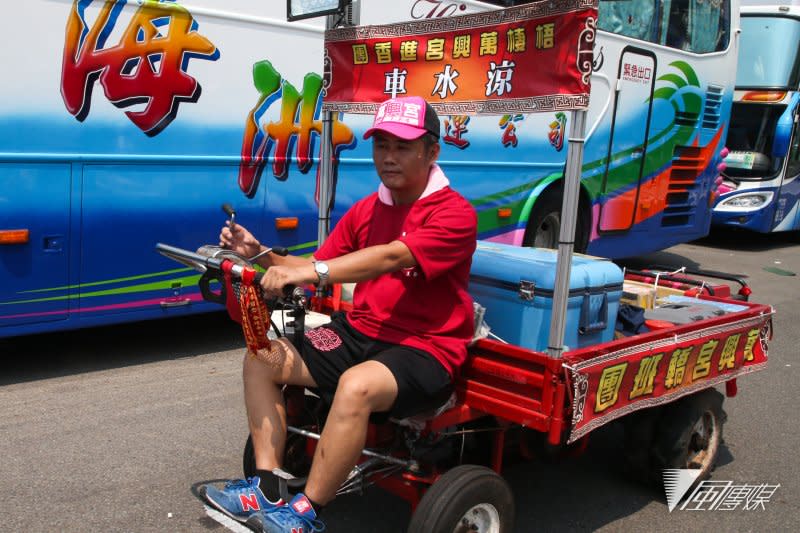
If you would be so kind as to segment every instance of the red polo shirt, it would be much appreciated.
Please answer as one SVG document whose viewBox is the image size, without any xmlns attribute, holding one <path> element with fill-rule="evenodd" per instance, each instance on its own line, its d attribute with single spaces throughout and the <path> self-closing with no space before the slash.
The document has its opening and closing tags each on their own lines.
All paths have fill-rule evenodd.
<svg viewBox="0 0 800 533">
<path fill-rule="evenodd" d="M 424 350 L 438 359 L 451 374 L 455 374 L 466 358 L 467 346 L 473 335 L 473 306 L 467 290 L 471 259 L 476 246 L 477 217 L 474 209 L 462 196 L 440 181 L 433 192 L 428 188 L 421 198 L 410 205 L 390 205 L 385 202 L 388 195 L 375 193 L 359 201 L 344 215 L 323 245 L 314 255 L 319 260 L 331 259 L 363 248 L 399 240 L 407 244 L 419 266 L 387 274 L 357 284 L 353 296 L 353 309 L 348 315 L 349 322 L 355 329 L 372 338 Z M 437 173 L 448 183 L 436 165 L 431 174 Z"/>
</svg>

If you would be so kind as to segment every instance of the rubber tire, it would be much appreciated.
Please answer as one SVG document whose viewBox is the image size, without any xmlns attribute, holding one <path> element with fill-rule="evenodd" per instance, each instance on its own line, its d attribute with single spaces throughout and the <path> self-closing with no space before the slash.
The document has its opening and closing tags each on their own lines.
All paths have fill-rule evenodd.
<svg viewBox="0 0 800 533">
<path fill-rule="evenodd" d="M 723 443 L 723 427 L 727 417 L 722 405 L 725 397 L 714 388 L 701 391 L 664 406 L 653 440 L 651 455 L 652 479 L 657 484 L 663 484 L 663 469 L 676 469 L 697 468 L 691 462 L 699 458 L 701 472 L 694 485 L 709 477 L 715 466 L 719 451 Z M 697 429 L 702 429 L 705 435 L 700 435 Z M 702 427 L 698 426 L 702 419 Z"/>
<path fill-rule="evenodd" d="M 288 433 L 285 448 L 284 459 L 282 469 L 297 477 L 306 477 L 310 471 L 311 459 L 306 452 L 306 437 L 296 434 Z M 243 472 L 245 478 L 253 477 L 256 473 L 256 465 L 252 440 L 249 434 L 243 452 Z"/>
<path fill-rule="evenodd" d="M 630 478 L 649 485 L 653 480 L 653 468 L 651 464 L 652 448 L 658 422 L 662 414 L 662 409 L 658 407 L 651 407 L 627 415 L 621 418 L 624 435 L 624 472 Z"/>
<path fill-rule="evenodd" d="M 251 435 L 248 435 L 243 452 L 242 465 L 244 478 L 250 478 L 254 476 L 256 472 L 256 465 L 254 453 L 254 449 Z"/>
<path fill-rule="evenodd" d="M 498 522 L 496 530 L 476 530 L 482 533 L 512 533 L 515 509 L 513 493 L 506 480 L 489 468 L 477 465 L 459 465 L 446 472 L 427 490 L 413 515 L 407 533 L 451 533 L 463 531 L 465 533 L 475 531 L 466 527 L 458 528 L 462 520 L 468 512 L 478 505 L 488 505 L 497 511 Z"/>
<path fill-rule="evenodd" d="M 282 469 L 297 477 L 305 477 L 309 474 L 312 458 L 306 452 L 307 437 L 293 433 L 287 433 Z M 302 420 L 290 421 L 291 425 L 319 433 L 327 415 L 327 411 L 322 401 L 312 396 L 306 396 L 307 404 L 303 411 Z M 256 471 L 256 465 L 252 440 L 249 434 L 243 450 L 242 466 L 245 479 L 254 476 Z"/>
<path fill-rule="evenodd" d="M 536 201 L 531 211 L 527 225 L 523 246 L 557 249 L 560 230 L 563 186 L 556 185 L 547 188 Z M 588 245 L 588 223 L 582 209 L 579 208 L 577 216 L 574 251 L 578 253 L 585 253 Z M 540 229 L 550 232 L 550 236 L 543 242 L 539 242 L 537 247 L 537 234 L 542 235 Z M 556 218 L 557 222 L 553 223 Z"/>
</svg>

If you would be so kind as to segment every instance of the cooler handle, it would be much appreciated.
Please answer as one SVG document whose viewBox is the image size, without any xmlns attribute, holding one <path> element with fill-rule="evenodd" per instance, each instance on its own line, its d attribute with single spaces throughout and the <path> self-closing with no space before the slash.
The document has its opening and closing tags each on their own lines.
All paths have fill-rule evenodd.
<svg viewBox="0 0 800 533">
<path fill-rule="evenodd" d="M 581 313 L 578 331 L 582 335 L 604 330 L 607 326 L 608 308 L 608 294 L 603 292 L 602 301 L 598 314 L 596 322 L 591 322 L 590 315 L 590 295 L 587 291 L 584 295 L 581 308 Z"/>
</svg>

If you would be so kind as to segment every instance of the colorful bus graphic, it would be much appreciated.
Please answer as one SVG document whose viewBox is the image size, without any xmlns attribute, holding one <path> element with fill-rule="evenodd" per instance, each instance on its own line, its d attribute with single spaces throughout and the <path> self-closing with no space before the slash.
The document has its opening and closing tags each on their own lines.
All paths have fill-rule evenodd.
<svg viewBox="0 0 800 533">
<path fill-rule="evenodd" d="M 9 80 L 0 103 L 0 280 L 0 337 L 186 314 L 215 309 L 199 300 L 195 277 L 152 251 L 157 241 L 192 249 L 215 240 L 224 217 L 219 205 L 226 201 L 236 207 L 237 217 L 265 242 L 287 246 L 295 253 L 313 253 L 317 243 L 317 180 L 323 73 L 323 21 L 285 22 L 285 1 L 180 2 L 76 0 L 60 4 L 36 0 L 14 4 L 0 26 L 13 42 L 28 43 L 26 53 L 5 53 L 0 60 Z M 592 87 L 576 243 L 579 250 L 611 258 L 643 254 L 707 234 L 733 93 L 737 45 L 738 8 L 735 2 L 600 1 L 597 39 L 590 62 Z M 480 238 L 519 245 L 553 246 L 558 234 L 569 117 L 567 113 L 486 117 L 442 116 L 443 148 L 440 160 L 454 186 L 470 200 L 478 212 Z M 371 145 L 361 137 L 371 121 L 366 115 L 336 115 L 332 135 L 338 164 L 333 214 L 334 223 L 353 202 L 376 189 L 378 180 L 371 163 Z M 389 3 L 363 0 L 352 13 L 362 23 L 384 23 L 466 13 L 495 8 L 508 2 L 407 0 Z M 535 35 L 496 36 L 495 46 L 521 46 L 525 39 L 545 45 L 552 35 L 544 28 Z"/>
</svg>

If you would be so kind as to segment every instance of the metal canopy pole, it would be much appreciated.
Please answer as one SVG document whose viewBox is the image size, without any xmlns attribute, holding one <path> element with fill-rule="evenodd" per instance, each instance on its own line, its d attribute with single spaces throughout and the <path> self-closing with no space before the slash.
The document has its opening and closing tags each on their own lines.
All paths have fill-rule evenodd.
<svg viewBox="0 0 800 533">
<path fill-rule="evenodd" d="M 572 123 L 570 127 L 564 185 L 564 193 L 562 203 L 556 277 L 554 290 L 551 323 L 548 342 L 548 356 L 557 359 L 561 358 L 564 350 L 563 342 L 565 331 L 571 269 L 571 262 L 574 250 L 574 240 L 578 210 L 580 183 L 585 137 L 586 110 L 572 111 Z"/>
<path fill-rule="evenodd" d="M 323 111 L 321 115 L 322 127 L 320 138 L 319 187 L 318 196 L 318 248 L 323 244 L 330 232 L 331 202 L 333 183 L 334 166 L 332 136 L 334 112 Z M 345 0 L 343 4 L 343 12 L 326 16 L 325 30 L 334 29 L 343 25 L 349 26 L 358 25 L 360 17 L 360 0 Z"/>
<path fill-rule="evenodd" d="M 332 112 L 326 111 L 322 111 L 322 126 L 319 175 L 318 214 L 318 247 L 322 246 L 330 231 L 330 203 L 332 183 L 333 168 L 332 147 L 332 124 L 333 116 Z"/>
<path fill-rule="evenodd" d="M 333 157 L 332 134 L 333 113 L 329 111 L 322 111 L 322 125 L 319 170 L 318 213 L 318 248 L 322 246 L 330 232 L 330 203 L 333 175 Z M 328 15 L 326 19 L 326 30 L 335 28 L 337 24 L 335 15 Z"/>
</svg>

